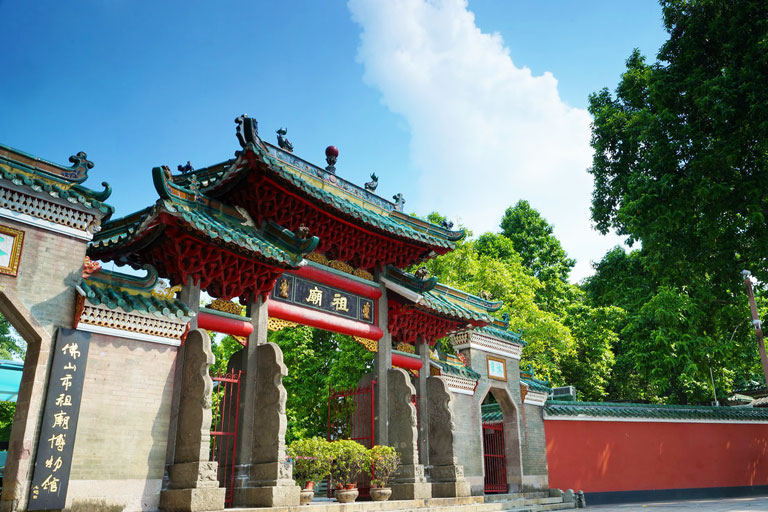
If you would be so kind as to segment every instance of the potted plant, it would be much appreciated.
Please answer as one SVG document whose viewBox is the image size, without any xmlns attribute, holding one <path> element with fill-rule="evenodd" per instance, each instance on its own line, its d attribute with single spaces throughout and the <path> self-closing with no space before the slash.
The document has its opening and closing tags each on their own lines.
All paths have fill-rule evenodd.
<svg viewBox="0 0 768 512">
<path fill-rule="evenodd" d="M 347 503 L 355 501 L 359 494 L 356 485 L 357 478 L 360 472 L 367 464 L 366 449 L 360 444 L 351 440 L 342 440 L 331 443 L 334 460 L 332 470 L 332 477 L 333 481 L 336 486 L 336 499 L 341 503 Z"/>
<path fill-rule="evenodd" d="M 373 501 L 384 501 L 388 500 L 392 493 L 390 486 L 396 472 L 400 463 L 400 457 L 395 448 L 389 446 L 377 445 L 367 451 L 367 464 L 372 472 L 371 487 L 370 494 Z"/>
<path fill-rule="evenodd" d="M 288 447 L 287 452 L 293 460 L 293 477 L 302 488 L 300 502 L 303 505 L 307 504 L 313 499 L 315 482 L 319 482 L 330 474 L 332 458 L 329 442 L 318 437 L 293 441 Z"/>
</svg>

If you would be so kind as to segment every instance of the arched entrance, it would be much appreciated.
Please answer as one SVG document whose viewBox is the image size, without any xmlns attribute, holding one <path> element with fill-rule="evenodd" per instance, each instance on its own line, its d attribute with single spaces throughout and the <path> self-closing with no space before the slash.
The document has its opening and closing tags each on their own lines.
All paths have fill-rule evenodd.
<svg viewBox="0 0 768 512">
<path fill-rule="evenodd" d="M 522 467 L 518 411 L 507 389 L 490 387 L 481 402 L 483 454 L 484 488 L 485 493 L 502 493 L 519 490 L 522 482 Z"/>
</svg>

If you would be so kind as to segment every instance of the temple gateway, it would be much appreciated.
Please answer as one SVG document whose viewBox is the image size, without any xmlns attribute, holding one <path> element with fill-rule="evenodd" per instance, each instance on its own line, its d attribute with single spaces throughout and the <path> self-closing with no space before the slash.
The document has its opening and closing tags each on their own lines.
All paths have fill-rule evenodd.
<svg viewBox="0 0 768 512">
<path fill-rule="evenodd" d="M 543 410 L 549 387 L 530 372 L 521 373 L 519 361 L 526 342 L 496 314 L 503 304 L 443 285 L 422 271 L 410 273 L 405 270 L 451 250 L 464 233 L 405 214 L 400 193 L 390 201 L 375 194 L 377 179 L 360 188 L 336 175 L 337 149 L 328 147 L 326 168 L 296 157 L 286 140 L 274 146 L 260 138 L 255 120 L 243 115 L 235 121 L 239 147 L 234 158 L 202 169 L 157 167 L 152 170 L 157 200 L 145 209 L 114 220 L 109 184 L 96 191 L 83 185 L 93 165 L 82 152 L 70 158 L 71 166 L 55 164 L 0 145 L 0 310 L 28 345 L 4 475 L 0 511 L 61 510 L 97 500 L 110 510 L 219 510 L 229 507 L 291 507 L 299 505 L 299 493 L 285 449 L 286 393 L 281 380 L 288 374 L 280 347 L 267 341 L 267 331 L 306 325 L 350 336 L 375 353 L 374 368 L 348 396 L 361 397 L 346 425 L 364 444 L 394 445 L 402 458 L 393 487 L 393 500 L 417 500 L 396 509 L 452 504 L 483 504 L 494 492 L 548 504 L 549 509 L 574 507 L 565 495 L 548 489 Z M 243 346 L 229 361 L 228 374 L 211 377 L 211 331 L 234 335 Z M 449 337 L 456 354 L 447 355 L 434 348 L 436 340 Z M 484 422 L 482 403 L 494 402 L 493 422 Z M 103 262 L 113 262 L 126 272 L 102 270 Z M 202 292 L 213 300 L 201 307 Z"/>
</svg>

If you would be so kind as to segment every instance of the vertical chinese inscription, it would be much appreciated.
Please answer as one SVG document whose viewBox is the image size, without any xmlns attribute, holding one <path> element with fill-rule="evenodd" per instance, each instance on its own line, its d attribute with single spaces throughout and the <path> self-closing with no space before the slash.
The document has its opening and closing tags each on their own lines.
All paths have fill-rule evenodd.
<svg viewBox="0 0 768 512">
<path fill-rule="evenodd" d="M 59 329 L 47 391 L 43 421 L 39 438 L 29 502 L 28 510 L 64 509 L 65 504 L 85 372 L 90 340 L 89 333 L 67 329 Z"/>
</svg>

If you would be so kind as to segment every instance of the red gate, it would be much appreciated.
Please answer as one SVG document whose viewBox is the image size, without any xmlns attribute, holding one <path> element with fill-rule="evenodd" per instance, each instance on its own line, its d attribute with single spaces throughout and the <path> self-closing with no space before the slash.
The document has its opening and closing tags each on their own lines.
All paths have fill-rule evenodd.
<svg viewBox="0 0 768 512">
<path fill-rule="evenodd" d="M 240 395 L 240 384 L 243 371 L 233 371 L 229 373 L 224 373 L 211 377 L 214 382 L 213 399 L 213 412 L 211 436 L 211 460 L 218 462 L 218 472 L 217 477 L 221 486 L 226 487 L 225 502 L 225 507 L 232 507 L 233 498 L 235 458 L 237 443 Z"/>
<path fill-rule="evenodd" d="M 483 435 L 484 466 L 485 470 L 484 493 L 507 493 L 506 468 L 504 450 L 504 438 L 503 423 L 483 423 L 482 427 Z"/>
<path fill-rule="evenodd" d="M 330 441 L 347 439 L 356 441 L 370 449 L 374 444 L 375 389 L 376 381 L 372 381 L 369 385 L 348 390 L 335 390 L 329 387 L 328 416 L 328 426 L 327 439 Z M 358 489 L 361 497 L 369 497 L 370 483 L 370 474 L 361 474 L 358 480 Z M 328 485 L 328 497 L 331 497 L 332 486 Z"/>
</svg>

